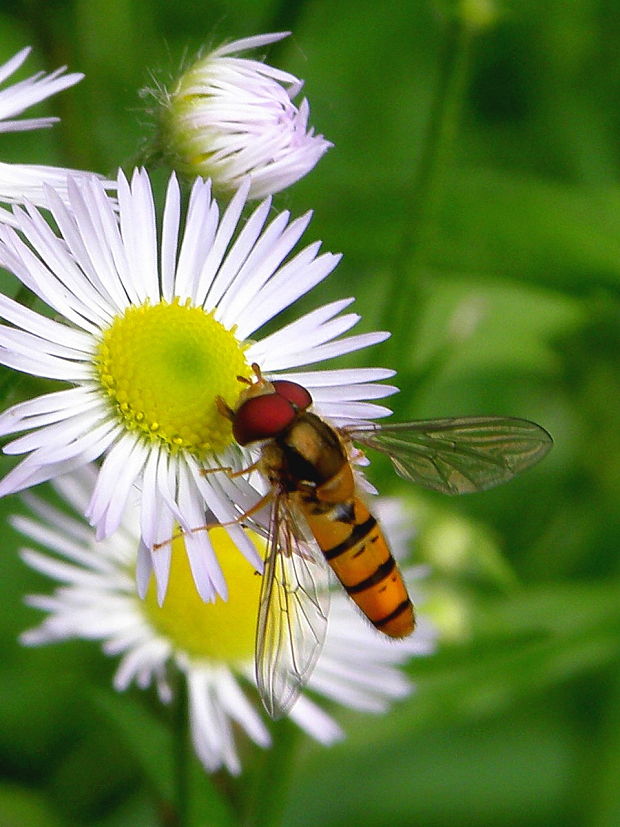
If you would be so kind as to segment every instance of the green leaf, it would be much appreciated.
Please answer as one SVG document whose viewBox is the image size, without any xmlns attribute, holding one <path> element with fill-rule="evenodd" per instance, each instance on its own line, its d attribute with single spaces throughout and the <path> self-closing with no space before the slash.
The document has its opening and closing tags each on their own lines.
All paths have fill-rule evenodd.
<svg viewBox="0 0 620 827">
<path fill-rule="evenodd" d="M 6 782 L 0 785 L 0 824 L 5 827 L 61 827 L 65 823 L 54 811 L 49 802 L 40 793 L 27 787 L 10 784 Z"/>
<path fill-rule="evenodd" d="M 464 274 L 501 276 L 579 295 L 602 289 L 620 293 L 620 190 L 612 187 L 589 190 L 569 185 L 487 169 L 456 172 L 449 186 L 449 197 L 444 200 L 434 252 L 430 264 L 441 272 L 449 271 Z"/>
</svg>

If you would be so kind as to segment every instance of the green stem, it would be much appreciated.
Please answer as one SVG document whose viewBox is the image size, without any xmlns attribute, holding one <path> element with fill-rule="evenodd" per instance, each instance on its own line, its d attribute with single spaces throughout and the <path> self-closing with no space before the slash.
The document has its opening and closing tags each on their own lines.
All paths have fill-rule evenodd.
<svg viewBox="0 0 620 827">
<path fill-rule="evenodd" d="M 175 715 L 175 745 L 174 766 L 175 800 L 178 827 L 184 827 L 188 823 L 189 801 L 189 769 L 190 765 L 189 742 L 189 711 L 187 707 L 187 691 L 185 679 L 181 678 L 178 682 Z"/>
<path fill-rule="evenodd" d="M 273 745 L 263 753 L 256 767 L 246 800 L 244 816 L 242 820 L 243 827 L 274 827 L 282 822 L 282 816 L 287 800 L 286 793 L 293 764 L 293 755 L 300 733 L 295 724 L 286 718 L 276 724 L 273 729 Z"/>
<path fill-rule="evenodd" d="M 575 773 L 576 808 L 591 827 L 607 827 L 620 823 L 620 800 L 618 796 L 618 789 L 620 782 L 620 662 L 613 666 L 615 673 L 608 676 L 609 689 L 606 706 L 596 732 L 589 730 L 584 741 L 586 745 L 579 755 L 579 771 Z M 596 783 L 592 784 L 592 779 L 596 779 Z"/>
<path fill-rule="evenodd" d="M 459 15 L 447 21 L 440 61 L 440 71 L 418 164 L 409 186 L 403 233 L 400 245 L 395 255 L 392 268 L 392 278 L 385 307 L 384 322 L 386 329 L 395 331 L 397 335 L 392 340 L 389 355 L 392 359 L 404 351 L 409 352 L 414 344 L 416 332 L 415 320 L 421 317 L 420 309 L 425 294 L 422 270 L 427 255 L 433 227 L 441 197 L 446 171 L 449 166 L 460 115 L 460 107 L 468 76 L 473 30 Z M 405 366 L 408 360 L 396 359 Z"/>
<path fill-rule="evenodd" d="M 171 802 L 161 802 L 160 819 L 161 827 L 187 827 L 189 823 L 189 778 L 190 766 L 188 710 L 187 705 L 188 700 L 186 683 L 183 675 L 179 671 L 171 677 L 174 691 L 174 698 L 170 712 L 170 723 L 172 731 L 172 779 L 173 785 Z"/>
</svg>

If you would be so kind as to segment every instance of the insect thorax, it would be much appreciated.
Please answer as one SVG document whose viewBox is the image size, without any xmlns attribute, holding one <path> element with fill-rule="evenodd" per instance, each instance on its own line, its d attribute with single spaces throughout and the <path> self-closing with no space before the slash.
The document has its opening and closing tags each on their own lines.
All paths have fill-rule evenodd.
<svg viewBox="0 0 620 827">
<path fill-rule="evenodd" d="M 344 448 L 336 432 L 320 418 L 311 413 L 303 412 L 286 430 L 263 447 L 263 463 L 265 470 L 271 481 L 282 485 L 289 491 L 298 491 L 307 488 L 310 492 L 334 478 L 348 462 Z"/>
</svg>

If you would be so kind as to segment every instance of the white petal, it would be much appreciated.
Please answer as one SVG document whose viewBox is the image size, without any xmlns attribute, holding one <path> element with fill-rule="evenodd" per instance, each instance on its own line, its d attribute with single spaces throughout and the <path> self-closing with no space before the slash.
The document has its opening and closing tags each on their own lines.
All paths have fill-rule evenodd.
<svg viewBox="0 0 620 827">
<path fill-rule="evenodd" d="M 216 306 L 219 300 L 229 283 L 231 274 L 225 272 L 222 276 L 218 271 L 227 247 L 234 233 L 247 198 L 249 181 L 240 187 L 231 200 L 219 224 L 212 247 L 203 265 L 196 290 L 195 300 L 197 304 L 204 305 L 206 309 L 211 309 Z"/>
<path fill-rule="evenodd" d="M 36 551 L 28 549 L 23 549 L 20 554 L 22 558 L 29 566 L 46 575 L 56 580 L 66 583 L 83 586 L 90 586 L 97 582 L 94 578 L 95 577 L 91 571 L 87 571 L 78 566 L 66 563 Z"/>
<path fill-rule="evenodd" d="M 198 291 L 198 284 L 202 266 L 212 246 L 217 227 L 217 222 L 219 214 L 215 202 L 211 202 L 210 193 L 210 182 L 197 179 L 192 190 L 176 272 L 175 293 L 181 300 L 190 299 L 194 301 Z"/>
<path fill-rule="evenodd" d="M 344 732 L 332 718 L 306 696 L 300 696 L 289 713 L 289 717 L 308 734 L 316 740 L 325 745 L 330 745 L 344 738 Z"/>
<path fill-rule="evenodd" d="M 142 301 L 148 299 L 153 303 L 157 303 L 160 297 L 157 256 L 157 237 L 155 219 L 155 211 L 152 192 L 147 175 L 135 170 L 129 187 L 126 183 L 124 177 L 119 174 L 118 185 L 119 210 L 121 231 L 133 284 Z"/>
<path fill-rule="evenodd" d="M 273 33 L 253 36 L 236 40 L 220 46 L 214 53 L 222 56 L 261 47 L 283 39 L 292 33 L 288 31 L 283 32 Z"/>
<path fill-rule="evenodd" d="M 260 342 L 248 349 L 247 358 L 254 360 L 265 366 L 265 371 L 281 370 L 292 367 L 315 363 L 371 346 L 381 342 L 389 337 L 389 333 L 377 332 L 347 337 L 304 351 L 299 351 L 295 353 L 265 354 L 261 360 L 261 354 L 262 349 Z"/>
<path fill-rule="evenodd" d="M 297 242 L 307 227 L 311 217 L 311 212 L 288 224 L 289 214 L 285 212 L 278 215 L 270 224 L 255 243 L 227 293 L 218 306 L 218 316 L 223 319 L 240 318 L 248 305 L 255 305 L 262 288 L 272 277 L 283 260 Z"/>
<path fill-rule="evenodd" d="M 340 259 L 339 255 L 325 253 L 314 260 L 311 264 L 304 268 L 303 278 L 292 278 L 286 265 L 277 272 L 256 298 L 254 306 L 255 317 L 257 322 L 264 318 L 272 318 L 322 281 L 336 266 Z"/>
<path fill-rule="evenodd" d="M 19 304 L 8 297 L 0 294 L 0 317 L 13 324 L 52 343 L 61 343 L 79 354 L 87 353 L 90 355 L 92 351 L 92 338 L 79 331 L 45 317 Z"/>
<path fill-rule="evenodd" d="M 191 734 L 196 754 L 209 772 L 216 771 L 222 764 L 233 774 L 238 774 L 241 770 L 229 721 L 214 698 L 207 673 L 203 670 L 193 669 L 188 675 L 188 680 Z"/>
<path fill-rule="evenodd" d="M 21 114 L 24 110 L 56 93 L 73 85 L 83 78 L 83 74 L 75 73 L 62 76 L 66 66 L 47 74 L 39 72 L 29 78 L 16 83 L 0 91 L 0 119 L 5 122 L 0 125 L 0 131 L 16 131 L 49 125 L 55 119 L 41 118 L 12 122 L 5 120 L 11 116 Z M 25 47 L 0 67 L 0 84 L 20 67 L 30 52 L 30 47 Z"/>
<path fill-rule="evenodd" d="M 140 521 L 142 541 L 150 548 L 172 537 L 174 522 L 178 522 L 184 529 L 190 528 L 185 523 L 185 517 L 180 510 L 172 490 L 171 481 L 176 472 L 177 462 L 171 460 L 164 450 L 153 449 L 149 451 L 143 474 Z M 168 466 L 174 465 L 173 470 Z"/>
<path fill-rule="evenodd" d="M 386 407 L 370 403 L 347 401 L 329 403 L 317 402 L 317 409 L 323 417 L 328 419 L 338 425 L 350 422 L 356 422 L 389 416 L 392 414 L 392 410 Z"/>
<path fill-rule="evenodd" d="M 219 497 L 217 488 L 206 481 L 206 477 L 200 473 L 200 468 L 188 458 L 188 466 L 192 475 L 195 486 L 202 497 L 207 507 L 211 511 L 218 522 L 225 525 L 233 541 L 252 566 L 262 572 L 263 563 L 255 547 L 246 533 L 236 521 L 238 516 L 230 500 Z M 207 532 L 196 532 L 194 539 L 200 535 Z M 222 580 L 222 588 L 227 588 Z M 213 553 L 209 546 L 211 554 Z"/>
<path fill-rule="evenodd" d="M 172 301 L 175 294 L 175 280 L 176 262 L 180 216 L 180 190 L 176 176 L 172 175 L 169 180 L 166 196 L 162 226 L 161 261 L 162 297 L 168 302 Z"/>
<path fill-rule="evenodd" d="M 0 481 L 0 497 L 10 494 L 51 479 L 59 475 L 66 474 L 99 457 L 106 449 L 114 437 L 113 433 L 100 431 L 87 447 L 73 456 L 67 457 L 54 463 L 50 463 L 40 466 L 28 457 L 20 463 Z"/>
<path fill-rule="evenodd" d="M 9 408 L 0 415 L 0 434 L 2 435 L 30 429 L 68 418 L 73 415 L 75 411 L 87 410 L 101 404 L 99 397 L 88 390 L 80 387 L 51 393 L 17 404 Z"/>
<path fill-rule="evenodd" d="M 101 467 L 91 501 L 86 511 L 86 515 L 97 528 L 98 538 L 107 537 L 119 527 L 128 499 L 130 490 L 140 475 L 147 460 L 148 450 L 140 437 L 127 435 L 120 439 L 108 453 Z"/>
<path fill-rule="evenodd" d="M 259 714 L 241 690 L 237 681 L 229 670 L 219 670 L 216 676 L 216 685 L 218 696 L 223 708 L 230 717 L 240 725 L 254 742 L 263 747 L 268 747 L 271 742 L 270 734 Z"/>
<path fill-rule="evenodd" d="M 43 464 L 60 461 L 70 455 L 75 445 L 78 451 L 82 450 L 81 446 L 90 441 L 93 429 L 100 423 L 102 418 L 100 406 L 96 404 L 92 404 L 80 411 L 71 410 L 70 416 L 65 415 L 62 419 L 52 416 L 50 424 L 43 425 L 40 417 L 37 422 L 37 428 L 29 433 L 11 441 L 4 446 L 4 452 L 8 454 L 17 454 L 30 452 L 36 462 Z M 112 426 L 103 423 L 106 430 Z"/>
<path fill-rule="evenodd" d="M 237 277 L 260 234 L 269 212 L 271 202 L 268 198 L 254 211 L 235 240 L 219 267 L 218 273 L 209 295 L 209 305 L 213 306 L 216 301 L 218 308 L 225 299 L 226 293 Z M 236 212 L 230 216 L 235 217 Z M 225 324 L 224 317 L 221 322 Z"/>
<path fill-rule="evenodd" d="M 136 586 L 138 594 L 141 599 L 145 598 L 148 588 L 150 577 L 153 571 L 152 559 L 150 550 L 145 545 L 143 541 L 138 544 L 136 568 Z"/>
<path fill-rule="evenodd" d="M 143 646 L 134 648 L 128 651 L 124 656 L 118 668 L 114 678 L 114 685 L 117 690 L 124 691 L 135 678 L 138 671 L 144 674 L 145 668 L 152 672 L 154 665 L 160 661 L 161 657 L 161 648 L 158 641 L 154 650 L 151 641 L 147 641 Z"/>
<path fill-rule="evenodd" d="M 28 46 L 23 48 L 11 58 L 4 63 L 0 65 L 0 83 L 2 83 L 22 65 L 32 50 L 32 47 Z M 0 95 L 0 101 L 1 99 L 1 93 Z"/>
<path fill-rule="evenodd" d="M 200 596 L 207 602 L 213 601 L 217 593 L 224 599 L 227 599 L 227 587 L 217 558 L 213 550 L 207 530 L 200 530 L 205 524 L 205 505 L 194 483 L 194 476 L 190 468 L 184 465 L 179 468 L 179 506 L 190 525 L 190 529 L 185 536 L 185 546 L 195 583 Z"/>
</svg>

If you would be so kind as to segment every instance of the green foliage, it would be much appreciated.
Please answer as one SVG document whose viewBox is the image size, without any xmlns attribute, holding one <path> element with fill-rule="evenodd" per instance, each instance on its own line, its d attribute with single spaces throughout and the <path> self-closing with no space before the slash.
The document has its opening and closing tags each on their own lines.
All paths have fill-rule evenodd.
<svg viewBox="0 0 620 827">
<path fill-rule="evenodd" d="M 543 464 L 504 488 L 456 501 L 406 491 L 378 461 L 372 479 L 383 492 L 409 495 L 419 532 L 411 560 L 435 564 L 425 589 L 428 606 L 442 606 L 446 642 L 436 655 L 409 666 L 418 691 L 384 717 L 337 713 L 348 739 L 330 750 L 304 741 L 291 764 L 280 808 L 286 825 L 540 825 L 561 824 L 615 827 L 620 819 L 620 590 L 618 556 L 620 545 L 620 188 L 620 71 L 620 5 L 604 0 L 500 3 L 495 25 L 474 37 L 449 143 L 431 193 L 420 188 L 416 166 L 423 153 L 431 109 L 446 55 L 442 48 L 459 3 L 304 3 L 113 0 L 14 0 L 0 9 L 0 60 L 29 43 L 35 47 L 29 66 L 50 70 L 61 64 L 86 73 L 86 80 L 39 109 L 61 115 L 63 122 L 45 133 L 2 135 L 2 160 L 59 163 L 109 172 L 136 155 L 148 124 L 148 100 L 137 93 L 175 75 L 185 57 L 216 41 L 294 26 L 294 37 L 271 49 L 271 61 L 305 78 L 314 125 L 337 145 L 308 177 L 276 199 L 276 207 L 316 211 L 309 235 L 345 256 L 336 273 L 303 307 L 352 293 L 365 331 L 398 317 L 392 344 L 343 362 L 389 364 L 399 370 L 403 391 L 393 404 L 402 418 L 497 412 L 539 420 L 553 435 L 557 446 Z M 142 693 L 117 697 L 110 686 L 110 664 L 91 646 L 70 644 L 36 652 L 20 649 L 14 640 L 37 616 L 20 605 L 23 594 L 47 587 L 16 558 L 17 537 L 6 529 L 0 579 L 2 654 L 0 677 L 0 821 L 1 825 L 163 824 L 173 785 L 163 712 Z M 206 778 L 192 762 L 190 824 L 233 824 L 236 819 L 213 791 L 223 791 L 240 813 L 251 788 L 252 770 L 239 781 Z M 390 277 L 397 267 L 407 300 L 397 315 L 390 299 Z M 454 556 L 441 555 L 455 528 L 462 542 Z M 244 744 L 244 762 L 251 767 L 259 751 Z M 4 527 L 6 514 L 20 507 L 17 501 L 0 504 Z"/>
</svg>

